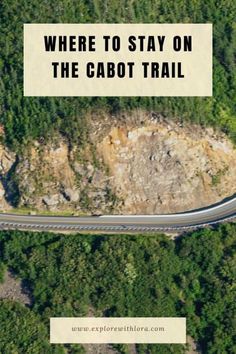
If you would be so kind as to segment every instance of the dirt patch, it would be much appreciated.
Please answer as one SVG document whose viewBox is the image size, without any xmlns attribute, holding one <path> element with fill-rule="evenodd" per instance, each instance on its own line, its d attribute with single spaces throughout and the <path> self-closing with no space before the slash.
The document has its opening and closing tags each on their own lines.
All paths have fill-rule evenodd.
<svg viewBox="0 0 236 354">
<path fill-rule="evenodd" d="M 186 354 L 201 354 L 201 351 L 200 353 L 198 346 L 197 348 L 197 344 L 192 337 L 188 336 L 187 337 L 187 343 L 189 347 L 189 348 L 186 352 Z"/>
<path fill-rule="evenodd" d="M 83 346 L 87 354 L 117 354 L 118 352 L 113 348 L 110 345 L 106 344 L 84 344 Z"/>
<path fill-rule="evenodd" d="M 85 344 L 83 345 L 86 351 L 86 354 L 118 354 L 118 353 L 111 345 L 107 344 Z M 131 344 L 127 346 L 128 348 L 128 352 L 131 354 L 137 354 L 136 348 L 135 344 Z"/>
<path fill-rule="evenodd" d="M 15 275 L 12 272 L 8 271 L 5 274 L 3 283 L 0 283 L 0 299 L 8 299 L 10 300 L 19 302 L 25 305 L 31 305 L 31 301 L 32 301 L 30 294 L 29 289 L 27 289 L 25 285 L 21 280 L 17 279 Z"/>
</svg>

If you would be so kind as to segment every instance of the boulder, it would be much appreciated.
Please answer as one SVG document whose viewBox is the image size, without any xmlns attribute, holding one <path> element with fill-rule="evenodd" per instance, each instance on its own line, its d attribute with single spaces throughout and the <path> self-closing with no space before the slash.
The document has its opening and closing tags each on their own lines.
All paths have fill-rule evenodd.
<svg viewBox="0 0 236 354">
<path fill-rule="evenodd" d="M 65 198 L 69 201 L 73 202 L 77 202 L 79 200 L 80 196 L 79 191 L 75 189 L 70 188 L 66 188 L 64 191 Z"/>
<path fill-rule="evenodd" d="M 58 194 L 55 194 L 51 196 L 44 196 L 42 199 L 45 204 L 50 207 L 52 206 L 56 206 L 59 203 L 60 197 Z"/>
</svg>

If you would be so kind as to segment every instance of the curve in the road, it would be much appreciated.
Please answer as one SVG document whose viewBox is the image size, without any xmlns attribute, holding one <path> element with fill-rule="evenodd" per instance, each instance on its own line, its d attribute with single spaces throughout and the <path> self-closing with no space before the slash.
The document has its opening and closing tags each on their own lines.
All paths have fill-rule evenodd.
<svg viewBox="0 0 236 354">
<path fill-rule="evenodd" d="M 173 214 L 151 215 L 107 215 L 82 217 L 44 216 L 5 214 L 0 214 L 0 229 L 19 229 L 24 230 L 28 229 L 35 230 L 50 230 L 73 231 L 85 230 L 108 231 L 112 231 L 116 232 L 123 231 L 154 231 L 158 230 L 163 231 L 170 231 L 190 229 L 208 226 L 225 221 L 230 221 L 236 218 L 236 197 L 234 197 L 229 200 L 220 202 L 220 204 L 199 210 Z"/>
</svg>

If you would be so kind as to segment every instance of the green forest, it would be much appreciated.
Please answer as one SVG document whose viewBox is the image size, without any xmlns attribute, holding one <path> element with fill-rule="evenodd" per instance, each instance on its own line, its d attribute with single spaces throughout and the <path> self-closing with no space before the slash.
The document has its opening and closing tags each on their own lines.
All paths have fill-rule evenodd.
<svg viewBox="0 0 236 354">
<path fill-rule="evenodd" d="M 47 1 L 1 0 L 0 5 L 0 20 L 1 26 L 0 49 L 0 123 L 5 129 L 5 143 L 11 148 L 17 151 L 21 149 L 33 139 L 48 138 L 56 131 L 64 135 L 71 143 L 82 144 L 86 139 L 86 111 L 101 109 L 114 112 L 139 108 L 154 110 L 174 119 L 188 120 L 204 125 L 210 125 L 221 129 L 236 142 L 236 101 L 235 97 L 236 85 L 235 57 L 236 51 L 236 0 L 196 0 L 192 1 L 182 0 L 118 0 L 53 0 Z M 191 98 L 147 97 L 121 98 L 117 97 L 105 98 L 41 98 L 23 97 L 23 23 L 208 23 L 214 23 L 214 94 L 212 98 Z"/>
<path fill-rule="evenodd" d="M 68 346 L 50 345 L 48 341 L 49 316 L 86 316 L 91 308 L 96 316 L 132 316 L 137 317 L 160 316 L 187 316 L 187 332 L 199 343 L 203 354 L 231 354 L 236 353 L 235 321 L 236 305 L 235 299 L 236 293 L 235 281 L 236 277 L 236 224 L 225 224 L 215 229 L 204 229 L 182 236 L 174 241 L 163 235 L 72 235 L 10 231 L 0 232 L 0 259 L 1 279 L 7 268 L 11 270 L 26 283 L 32 295 L 32 305 L 28 307 L 6 299 L 0 301 L 0 353 L 14 354 L 63 353 L 84 353 L 83 348 L 78 345 Z M 137 345 L 138 354 L 155 354 L 184 353 L 184 348 L 179 345 Z M 128 353 L 126 345 L 116 345 L 119 353 Z"/>
</svg>

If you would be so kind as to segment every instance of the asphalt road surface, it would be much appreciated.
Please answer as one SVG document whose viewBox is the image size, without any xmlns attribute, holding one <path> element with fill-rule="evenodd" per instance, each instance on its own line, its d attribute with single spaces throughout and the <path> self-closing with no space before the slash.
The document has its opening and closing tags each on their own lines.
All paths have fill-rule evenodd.
<svg viewBox="0 0 236 354">
<path fill-rule="evenodd" d="M 164 231 L 172 231 L 198 228 L 219 223 L 225 221 L 230 221 L 236 218 L 236 197 L 216 205 L 200 210 L 174 214 L 152 215 L 106 215 L 98 216 L 78 217 L 74 216 L 70 217 L 56 216 L 44 216 L 5 214 L 0 214 L 0 229 L 40 230 L 80 231 L 84 230 L 124 232 L 127 231 L 153 231 L 157 230 Z"/>
</svg>

